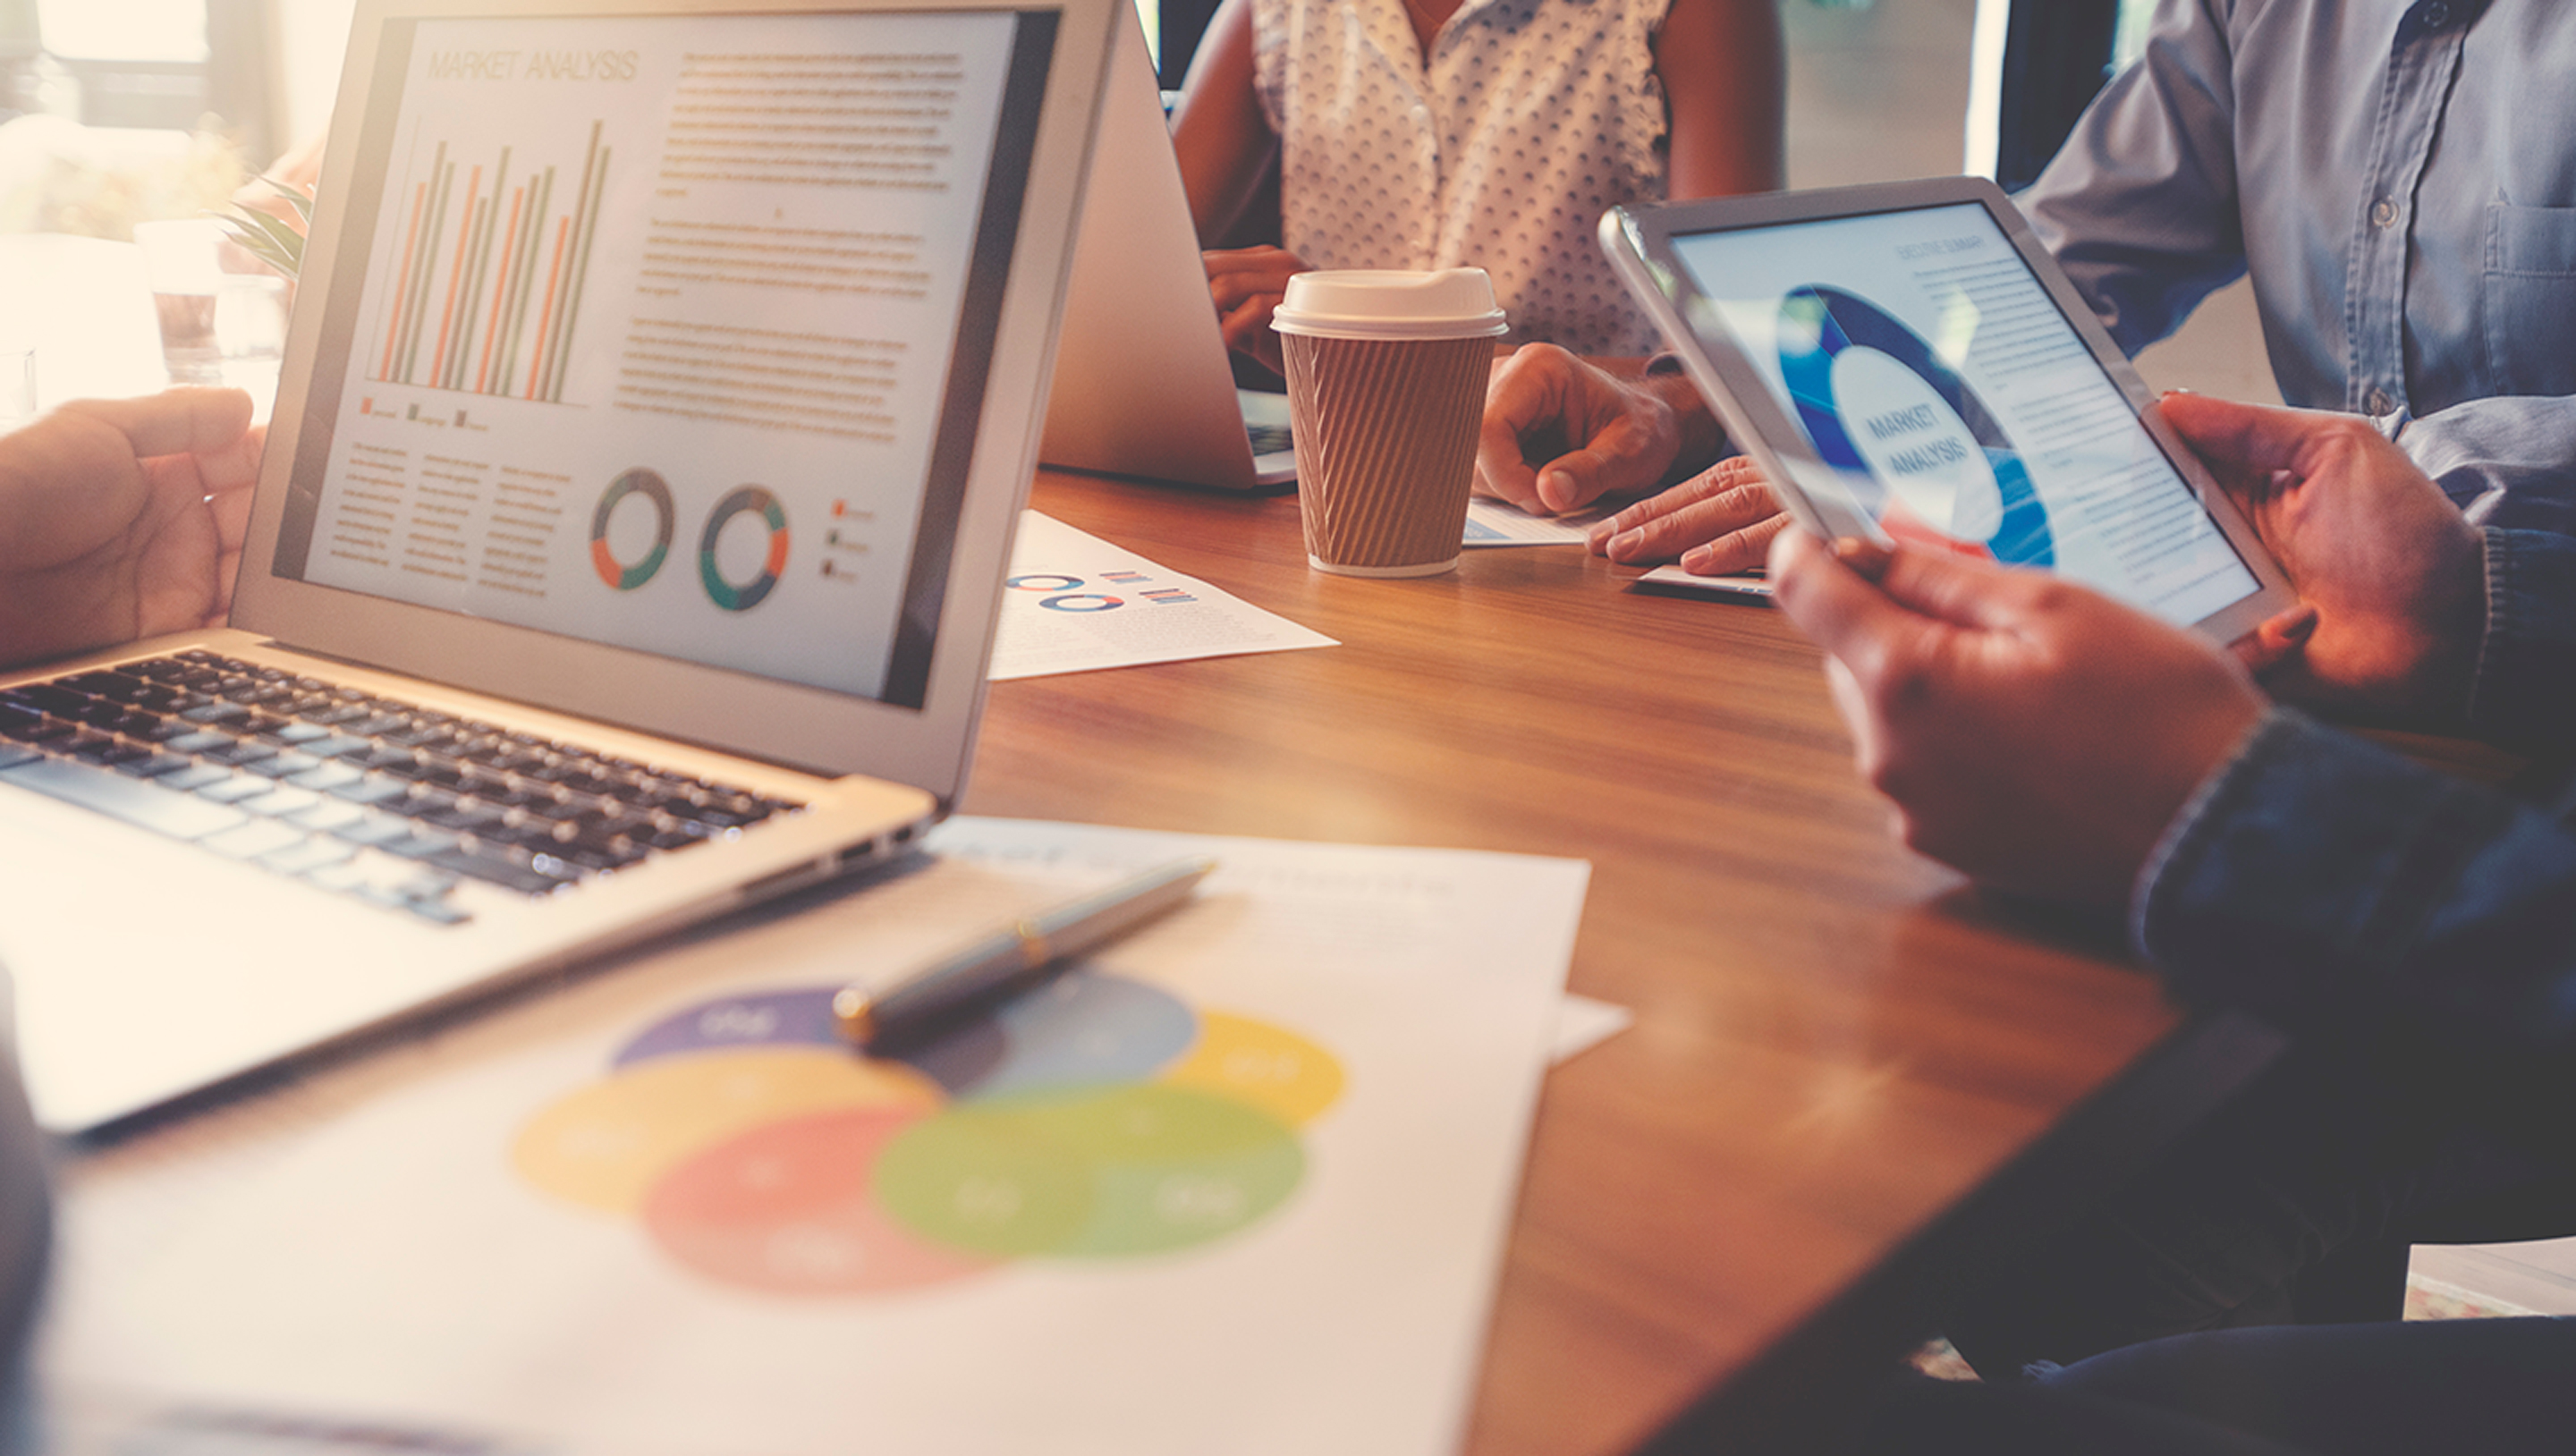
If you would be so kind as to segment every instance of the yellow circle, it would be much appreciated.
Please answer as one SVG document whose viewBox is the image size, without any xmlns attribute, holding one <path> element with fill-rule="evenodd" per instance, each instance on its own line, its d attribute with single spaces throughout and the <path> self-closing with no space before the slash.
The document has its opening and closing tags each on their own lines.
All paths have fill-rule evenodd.
<svg viewBox="0 0 2576 1456">
<path fill-rule="evenodd" d="M 943 1099 L 938 1085 L 906 1065 L 868 1060 L 829 1048 L 771 1047 L 667 1056 L 629 1066 L 552 1104 L 525 1125 L 512 1150 L 512 1163 L 529 1182 L 562 1199 L 616 1213 L 633 1212 L 662 1173 L 694 1152 L 758 1125 L 807 1113 L 857 1106 L 933 1106 Z"/>
<path fill-rule="evenodd" d="M 1217 1093 L 1271 1113 L 1291 1125 L 1303 1125 L 1338 1099 L 1346 1078 L 1339 1061 L 1319 1046 L 1277 1026 L 1219 1012 L 1201 1012 L 1200 1038 L 1187 1056 L 1164 1073 L 1163 1081 Z"/>
</svg>

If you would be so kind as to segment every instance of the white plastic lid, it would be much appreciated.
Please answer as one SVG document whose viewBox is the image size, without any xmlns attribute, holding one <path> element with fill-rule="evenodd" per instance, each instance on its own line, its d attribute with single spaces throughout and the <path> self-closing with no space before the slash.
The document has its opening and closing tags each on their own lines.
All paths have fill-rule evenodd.
<svg viewBox="0 0 2576 1456">
<path fill-rule="evenodd" d="M 1502 336 L 1509 329 L 1506 317 L 1495 301 L 1490 278 L 1483 269 L 1466 267 L 1432 271 L 1378 270 L 1322 270 L 1291 275 L 1271 326 L 1280 333 L 1319 337 L 1368 339 Z"/>
</svg>

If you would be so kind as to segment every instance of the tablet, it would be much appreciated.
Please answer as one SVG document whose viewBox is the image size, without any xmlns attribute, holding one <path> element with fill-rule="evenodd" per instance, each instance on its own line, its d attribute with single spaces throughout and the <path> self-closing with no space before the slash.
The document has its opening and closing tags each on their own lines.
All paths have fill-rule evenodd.
<svg viewBox="0 0 2576 1456">
<path fill-rule="evenodd" d="M 2231 642 L 2297 600 L 2277 565 L 2194 456 L 2150 409 L 2150 392 L 2001 191 L 1987 180 L 1963 177 L 1611 210 L 1601 221 L 1601 243 L 1740 445 L 1764 468 L 1786 512 L 1818 535 L 1897 539 L 2057 572 L 2170 621 Z"/>
</svg>

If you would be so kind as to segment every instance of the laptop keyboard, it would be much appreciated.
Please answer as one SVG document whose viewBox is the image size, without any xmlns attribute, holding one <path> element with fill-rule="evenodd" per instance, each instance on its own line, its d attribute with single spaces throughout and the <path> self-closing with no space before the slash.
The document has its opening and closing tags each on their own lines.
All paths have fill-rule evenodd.
<svg viewBox="0 0 2576 1456">
<path fill-rule="evenodd" d="M 193 650 L 0 690 L 0 781 L 104 813 L 147 830 L 444 925 L 471 918 L 451 893 L 469 879 L 533 897 L 721 837 L 803 805 L 675 773 L 275 668 Z"/>
<path fill-rule="evenodd" d="M 1291 428 L 1286 425 L 1247 422 L 1246 426 L 1253 452 L 1257 455 L 1286 452 L 1292 449 Z"/>
</svg>

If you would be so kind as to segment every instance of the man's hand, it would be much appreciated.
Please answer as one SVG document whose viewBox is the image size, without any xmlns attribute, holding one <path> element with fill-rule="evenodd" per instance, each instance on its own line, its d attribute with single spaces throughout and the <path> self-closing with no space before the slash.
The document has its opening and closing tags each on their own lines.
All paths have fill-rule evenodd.
<svg viewBox="0 0 2576 1456">
<path fill-rule="evenodd" d="M 2457 724 L 2464 714 L 2485 622 L 2484 541 L 2433 482 L 2366 420 L 2350 415 L 2255 407 L 2179 393 L 2161 401 L 2163 416 L 2208 464 L 2300 593 L 2301 605 L 2263 624 L 2239 651 L 2276 694 L 2342 713 L 2437 726 Z"/>
<path fill-rule="evenodd" d="M 1288 278 L 1309 268 L 1298 256 L 1278 247 L 1266 245 L 1234 250 L 1212 250 L 1203 254 L 1212 296 L 1228 348 L 1249 355 L 1275 373 L 1284 373 L 1281 345 L 1271 327 L 1272 316 L 1283 299 Z"/>
<path fill-rule="evenodd" d="M 2264 699 L 2235 660 L 2204 641 L 2054 576 L 1900 545 L 1874 584 L 1803 531 L 1790 530 L 1774 542 L 1769 565 L 1779 607 L 1829 654 L 1828 675 L 1867 779 L 1894 802 L 1906 844 L 1992 885 L 2086 903 L 2125 905 L 2144 860 L 2183 803 L 2266 712 Z"/>
<path fill-rule="evenodd" d="M 228 609 L 264 435 L 249 428 L 251 400 L 237 389 L 175 389 L 143 399 L 70 403 L 0 439 L 0 666 L 32 662 L 145 636 L 219 623 Z"/>
<path fill-rule="evenodd" d="M 1475 490 L 1537 514 L 1552 515 L 1580 508 L 1606 493 L 1647 489 L 1664 479 L 1677 461 L 1683 434 L 1673 408 L 1645 384 L 1631 385 L 1555 345 L 1531 343 L 1498 363 L 1490 380 L 1479 447 Z"/>
<path fill-rule="evenodd" d="M 1788 526 L 1758 466 L 1748 456 L 1735 456 L 1680 484 L 1626 508 L 1590 529 L 1588 549 L 1616 563 L 1640 565 L 1675 560 L 1688 573 L 1719 576 L 1762 566 L 1773 537 Z"/>
</svg>

